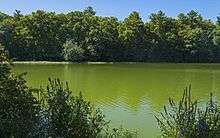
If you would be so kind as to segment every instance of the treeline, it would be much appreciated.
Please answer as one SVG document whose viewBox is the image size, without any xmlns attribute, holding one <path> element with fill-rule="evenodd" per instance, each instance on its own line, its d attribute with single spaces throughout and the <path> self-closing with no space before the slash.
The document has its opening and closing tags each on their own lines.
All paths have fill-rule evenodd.
<svg viewBox="0 0 220 138">
<path fill-rule="evenodd" d="M 216 23 L 203 18 L 200 14 L 195 11 L 190 11 L 188 14 L 180 13 L 176 18 L 168 17 L 161 11 L 151 14 L 147 21 L 142 21 L 138 12 L 132 12 L 128 17 L 121 21 L 114 17 L 104 17 L 96 16 L 96 12 L 90 6 L 83 11 L 76 11 L 65 14 L 57 14 L 53 12 L 47 12 L 39 10 L 29 15 L 22 15 L 20 11 L 15 11 L 14 16 L 10 16 L 0 12 L 0 43 L 9 53 L 10 57 L 19 61 L 26 60 L 37 61 L 41 60 L 52 61 L 75 61 L 79 62 L 84 61 L 99 61 L 114 62 L 118 61 L 149 62 L 220 62 L 220 17 L 217 17 Z"/>
</svg>

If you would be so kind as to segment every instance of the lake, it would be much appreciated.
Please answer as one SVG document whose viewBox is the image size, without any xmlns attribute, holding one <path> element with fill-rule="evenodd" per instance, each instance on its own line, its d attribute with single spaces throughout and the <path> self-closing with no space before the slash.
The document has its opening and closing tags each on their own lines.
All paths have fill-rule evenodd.
<svg viewBox="0 0 220 138">
<path fill-rule="evenodd" d="M 139 131 L 140 137 L 155 138 L 160 134 L 154 115 L 163 109 L 163 105 L 168 104 L 168 98 L 173 97 L 176 101 L 181 97 L 183 90 L 186 86 L 192 85 L 192 94 L 194 98 L 199 98 L 202 103 L 202 100 L 207 100 L 210 92 L 213 92 L 218 100 L 220 97 L 220 64 L 124 64 L 70 64 L 47 64 L 37 63 L 33 64 L 16 64 L 12 67 L 15 73 L 27 72 L 26 78 L 29 86 L 38 88 L 41 86 L 45 86 L 48 77 L 55 78 L 59 78 L 64 81 L 68 81 L 73 94 L 77 94 L 81 91 L 86 99 L 92 102 L 96 107 L 101 108 L 105 115 L 107 120 L 111 120 L 111 127 L 120 127 L 121 125 L 126 128 Z"/>
</svg>

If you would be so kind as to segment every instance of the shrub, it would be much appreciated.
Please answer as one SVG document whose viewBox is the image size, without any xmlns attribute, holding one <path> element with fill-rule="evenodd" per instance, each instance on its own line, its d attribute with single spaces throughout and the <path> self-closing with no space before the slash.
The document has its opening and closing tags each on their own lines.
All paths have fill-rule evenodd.
<svg viewBox="0 0 220 138">
<path fill-rule="evenodd" d="M 90 102 L 85 101 L 81 93 L 77 96 L 72 96 L 72 92 L 69 89 L 68 84 L 64 85 L 58 80 L 60 79 L 53 80 L 49 79 L 49 84 L 46 91 L 44 98 L 46 109 L 44 115 L 45 119 L 47 123 L 46 124 L 44 120 L 44 125 L 41 125 L 45 128 L 48 128 L 47 133 L 49 136 L 54 137 L 66 137 L 89 138 L 94 138 L 98 136 L 101 132 L 107 126 L 108 122 L 104 120 L 104 116 L 100 110 L 96 110 L 93 106 L 91 106 Z M 47 126 L 49 127 L 45 127 L 45 124 L 49 125 Z"/>
<path fill-rule="evenodd" d="M 117 128 L 113 128 L 112 130 L 108 130 L 108 128 L 104 136 L 100 137 L 103 138 L 137 138 L 138 136 L 137 132 L 136 131 L 132 131 L 122 128 L 124 127 L 121 127 Z"/>
<path fill-rule="evenodd" d="M 12 75 L 8 60 L 5 54 L 1 49 L 0 54 L 0 61 L 1 59 L 0 66 L 0 136 L 3 137 L 25 137 L 30 136 L 32 131 L 34 128 L 36 122 L 38 121 L 39 105 L 37 101 L 32 94 L 35 90 L 31 89 L 26 86 L 26 82 L 23 78 L 23 74 L 17 75 Z"/>
<path fill-rule="evenodd" d="M 205 108 L 203 107 L 198 107 L 198 101 L 196 100 L 193 101 L 191 97 L 191 87 L 184 89 L 184 93 L 182 99 L 178 102 L 180 103 L 175 103 L 173 99 L 169 97 L 169 106 L 164 106 L 164 112 L 162 112 L 160 116 L 156 116 L 157 121 L 162 133 L 163 138 L 164 137 L 171 137 L 196 138 L 216 138 L 220 137 L 220 112 L 218 104 L 213 99 L 213 97 L 211 93 L 210 95 L 210 99 L 207 103 Z"/>
</svg>

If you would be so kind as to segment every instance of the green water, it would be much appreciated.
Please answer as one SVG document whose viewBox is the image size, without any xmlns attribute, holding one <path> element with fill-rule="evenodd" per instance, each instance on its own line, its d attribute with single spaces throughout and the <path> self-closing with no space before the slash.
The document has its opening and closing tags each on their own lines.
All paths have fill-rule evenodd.
<svg viewBox="0 0 220 138">
<path fill-rule="evenodd" d="M 16 64 L 13 68 L 16 73 L 24 72 L 28 73 L 26 77 L 29 86 L 36 87 L 43 86 L 47 81 L 47 77 L 56 77 L 69 82 L 70 88 L 73 90 L 74 94 L 78 94 L 81 90 L 88 101 L 89 99 L 96 107 L 100 107 L 106 115 L 106 118 L 110 120 L 113 127 L 118 127 L 121 125 L 129 129 L 134 129 L 138 130 L 140 137 L 153 138 L 157 137 L 160 133 L 153 115 L 162 109 L 164 104 L 167 104 L 168 97 L 173 97 L 177 99 L 181 97 L 184 88 L 190 84 L 192 85 L 192 93 L 194 98 L 206 99 L 210 92 L 214 93 L 218 100 L 220 96 L 220 64 Z"/>
</svg>

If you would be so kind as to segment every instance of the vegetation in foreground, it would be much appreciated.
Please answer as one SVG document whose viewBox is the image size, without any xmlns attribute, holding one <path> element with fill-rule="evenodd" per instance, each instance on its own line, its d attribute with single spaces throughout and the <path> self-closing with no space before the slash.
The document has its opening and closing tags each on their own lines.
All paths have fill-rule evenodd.
<svg viewBox="0 0 220 138">
<path fill-rule="evenodd" d="M 175 103 L 173 99 L 169 98 L 169 106 L 164 106 L 164 112 L 161 113 L 161 115 L 156 117 L 157 120 L 162 133 L 162 137 L 177 138 L 219 138 L 220 136 L 220 109 L 218 103 L 213 99 L 213 95 L 211 93 L 210 95 L 210 99 L 206 105 L 206 107 L 199 107 L 198 102 L 197 100 L 192 100 L 191 95 L 191 89 L 190 87 L 185 89 L 184 93 L 181 100 L 180 99 L 179 103 Z"/>
<path fill-rule="evenodd" d="M 19 75 L 15 75 L 11 73 L 10 65 L 10 61 L 6 57 L 5 53 L 0 49 L 0 138 L 39 137 L 54 137 L 77 138 L 130 138 L 137 137 L 136 132 L 132 132 L 122 128 L 114 129 L 110 129 L 108 125 L 110 122 L 105 120 L 105 116 L 103 114 L 100 110 L 96 109 L 88 102 L 84 100 L 81 93 L 77 96 L 72 96 L 67 84 L 65 85 L 57 79 L 53 80 L 49 79 L 49 83 L 46 89 L 35 89 L 29 88 L 26 84 L 26 82 L 23 78 L 23 74 Z"/>
<path fill-rule="evenodd" d="M 33 89 L 28 87 L 25 80 L 22 78 L 23 74 L 19 75 L 15 75 L 11 73 L 10 65 L 10 61 L 6 58 L 6 54 L 2 51 L 0 51 L 0 137 L 4 138 L 13 137 L 61 137 L 70 138 L 74 137 L 79 138 L 134 138 L 138 136 L 136 132 L 129 131 L 122 128 L 114 129 L 110 129 L 104 115 L 99 109 L 95 109 L 90 103 L 84 100 L 81 93 L 77 96 L 72 96 L 67 84 L 64 84 L 57 79 L 53 80 L 49 78 L 49 83 L 46 89 Z M 156 116 L 157 121 L 162 133 L 162 137 L 181 138 L 216 138 L 220 137 L 220 111 L 218 103 L 213 98 L 212 94 L 210 95 L 210 99 L 205 108 L 200 108 L 197 100 L 192 100 L 190 87 L 185 90 L 182 99 L 176 104 L 173 99 L 169 98 L 169 107 L 164 106 L 164 112 L 162 112 L 160 116 Z"/>
<path fill-rule="evenodd" d="M 156 13 L 151 14 L 148 21 L 143 21 L 138 12 L 133 12 L 121 22 L 116 17 L 104 17 L 96 16 L 96 13 L 90 6 L 83 11 L 73 11 L 66 14 L 63 13 L 59 14 L 52 12 L 48 12 L 40 10 L 34 12 L 28 15 L 23 15 L 20 11 L 16 10 L 13 17 L 3 13 L 0 13 L 0 44 L 9 52 L 9 56 L 19 61 L 71 61 L 75 62 L 88 61 L 97 61 L 114 62 L 119 61 L 138 62 L 220 62 L 220 17 L 217 17 L 217 21 L 215 23 L 210 20 L 204 18 L 197 12 L 192 10 L 188 13 L 181 13 L 175 18 L 166 16 L 164 12 L 160 11 Z"/>
</svg>

